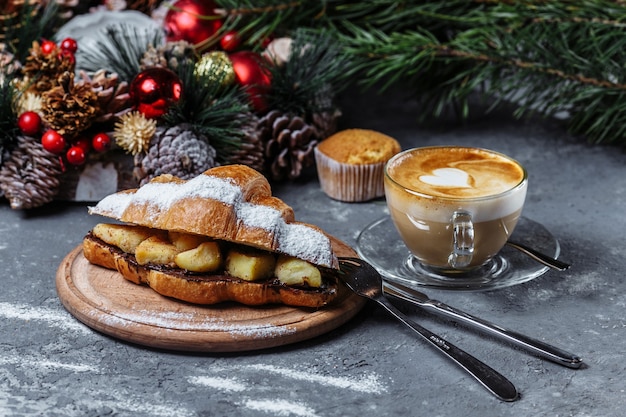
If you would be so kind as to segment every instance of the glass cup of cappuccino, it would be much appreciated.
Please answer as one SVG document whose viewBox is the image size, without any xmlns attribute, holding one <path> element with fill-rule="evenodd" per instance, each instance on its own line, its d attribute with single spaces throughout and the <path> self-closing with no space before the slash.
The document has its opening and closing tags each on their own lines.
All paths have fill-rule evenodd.
<svg viewBox="0 0 626 417">
<path fill-rule="evenodd" d="M 406 150 L 394 156 L 386 165 L 384 180 L 386 200 L 392 220 L 400 236 L 414 257 L 428 270 L 444 276 L 460 276 L 483 266 L 500 251 L 513 231 L 520 217 L 526 196 L 528 179 L 525 168 L 512 158 L 497 152 L 479 148 L 455 146 L 433 146 Z"/>
</svg>

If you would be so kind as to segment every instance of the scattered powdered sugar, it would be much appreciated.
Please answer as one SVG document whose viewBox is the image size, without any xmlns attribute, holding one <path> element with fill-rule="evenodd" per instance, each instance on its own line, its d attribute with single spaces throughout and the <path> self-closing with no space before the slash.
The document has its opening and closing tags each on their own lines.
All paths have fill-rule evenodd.
<svg viewBox="0 0 626 417">
<path fill-rule="evenodd" d="M 101 317 L 99 312 L 94 310 L 93 315 L 97 315 L 99 320 L 105 321 L 108 325 L 116 325 L 122 327 L 126 327 L 136 325 L 147 325 L 169 330 L 188 330 L 214 332 L 221 332 L 257 338 L 269 338 L 296 333 L 297 329 L 286 326 L 276 326 L 269 324 L 240 324 L 229 322 L 220 318 L 200 317 L 196 314 L 190 313 L 167 311 L 156 313 L 150 310 L 135 310 L 129 313 L 121 312 L 117 312 Z"/>
<path fill-rule="evenodd" d="M 150 182 L 132 192 L 123 192 L 112 194 L 104 198 L 94 207 L 90 207 L 90 213 L 108 215 L 120 218 L 128 207 L 132 204 L 149 204 L 154 209 L 150 212 L 154 217 L 162 210 L 166 210 L 178 201 L 187 198 L 198 197 L 212 199 L 233 205 L 242 199 L 241 190 L 229 181 L 207 175 L 201 175 L 182 183 L 169 182 L 169 183 Z"/>
<path fill-rule="evenodd" d="M 266 230 L 270 226 L 274 226 L 279 225 L 282 220 L 281 215 L 279 211 L 267 206 L 253 204 L 242 202 L 237 207 L 238 219 L 244 224 L 251 227 L 265 228 Z"/>
<path fill-rule="evenodd" d="M 50 326 L 52 326 L 84 333 L 90 333 L 89 329 L 77 321 L 70 315 L 59 311 L 43 307 L 35 307 L 28 305 L 13 304 L 4 302 L 0 302 L 0 317 L 11 319 L 18 319 L 28 321 L 40 321 Z"/>
<path fill-rule="evenodd" d="M 368 393 L 382 393 L 388 389 L 380 381 L 378 375 L 366 375 L 360 378 L 345 378 L 318 374 L 307 371 L 297 370 L 279 367 L 273 365 L 263 364 L 257 364 L 246 367 L 258 371 L 263 371 L 268 372 L 296 380 L 318 383 L 319 384 L 336 388 L 349 389 L 353 391 Z"/>
<path fill-rule="evenodd" d="M 132 204 L 148 204 L 148 217 L 154 218 L 166 211 L 174 204 L 183 199 L 194 197 L 212 199 L 232 206 L 238 220 L 245 225 L 265 229 L 277 236 L 279 251 L 292 256 L 308 260 L 318 265 L 331 266 L 333 261 L 330 241 L 327 236 L 316 230 L 301 224 L 286 223 L 278 210 L 268 206 L 246 202 L 241 189 L 228 180 L 203 174 L 185 182 L 177 183 L 165 183 L 151 182 L 139 188 L 133 193 L 122 192 L 110 195 L 101 200 L 95 207 L 90 207 L 89 213 L 110 216 L 121 219 L 126 209 Z"/>
<path fill-rule="evenodd" d="M 243 402 L 240 406 L 256 411 L 260 411 L 270 413 L 275 416 L 286 416 L 309 417 L 318 417 L 314 410 L 302 404 L 296 402 L 276 399 L 256 400 L 250 399 Z"/>
<path fill-rule="evenodd" d="M 5 365 L 10 364 L 16 366 L 26 366 L 30 368 L 35 368 L 49 370 L 68 370 L 72 372 L 83 372 L 96 373 L 100 371 L 97 367 L 90 365 L 66 363 L 48 360 L 44 360 L 40 357 L 36 357 L 29 355 L 21 354 L 18 356 L 11 356 L 6 353 L 3 353 L 4 357 L 0 357 L 0 365 Z"/>
<path fill-rule="evenodd" d="M 116 193 L 108 196 L 103 199 L 94 207 L 89 207 L 89 214 L 95 214 L 108 215 L 119 218 L 124 211 L 132 201 L 133 194 L 127 193 Z"/>
<path fill-rule="evenodd" d="M 205 376 L 194 376 L 187 379 L 191 384 L 203 386 L 213 388 L 224 391 L 231 392 L 242 392 L 247 390 L 248 388 L 246 385 L 234 379 L 230 378 L 217 377 Z"/>
<path fill-rule="evenodd" d="M 379 377 L 375 374 L 353 377 L 341 377 L 325 375 L 305 370 L 307 364 L 301 364 L 296 368 L 288 368 L 260 363 L 256 364 L 234 365 L 219 367 L 212 366 L 210 372 L 221 373 L 228 375 L 237 375 L 237 379 L 230 377 L 208 376 L 193 376 L 188 378 L 188 383 L 225 392 L 245 393 L 249 397 L 256 398 L 245 398 L 239 401 L 238 405 L 247 409 L 265 413 L 275 416 L 318 417 L 316 410 L 303 402 L 273 397 L 263 398 L 268 388 L 255 381 L 269 381 L 272 387 L 281 386 L 293 386 L 293 380 L 300 381 L 310 384 L 318 384 L 331 390 L 344 389 L 367 394 L 380 394 L 386 392 L 387 388 L 379 381 Z M 246 381 L 249 374 L 255 375 L 248 384 L 240 381 Z M 262 374 L 273 374 L 271 378 L 266 377 Z"/>
<path fill-rule="evenodd" d="M 299 258 L 305 258 L 316 264 L 328 266 L 332 265 L 332 261 L 328 256 L 331 251 L 331 244 L 327 237 L 318 231 L 302 224 L 286 224 L 279 230 L 279 250 L 283 252 Z"/>
</svg>

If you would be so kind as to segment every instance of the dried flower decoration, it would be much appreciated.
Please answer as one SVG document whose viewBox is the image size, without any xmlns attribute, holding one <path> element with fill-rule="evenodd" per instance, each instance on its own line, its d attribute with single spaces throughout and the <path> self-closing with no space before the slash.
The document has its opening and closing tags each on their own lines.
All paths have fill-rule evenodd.
<svg viewBox="0 0 626 417">
<path fill-rule="evenodd" d="M 157 122 L 154 120 L 146 118 L 143 114 L 137 111 L 133 111 L 125 114 L 120 117 L 118 122 L 115 123 L 114 137 L 118 145 L 133 155 L 144 152 L 148 149 L 151 139 L 156 132 Z"/>
</svg>

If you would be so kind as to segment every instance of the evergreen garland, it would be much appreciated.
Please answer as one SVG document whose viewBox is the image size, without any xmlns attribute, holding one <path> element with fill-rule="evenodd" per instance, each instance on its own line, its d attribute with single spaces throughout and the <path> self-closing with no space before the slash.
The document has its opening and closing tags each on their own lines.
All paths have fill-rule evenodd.
<svg viewBox="0 0 626 417">
<path fill-rule="evenodd" d="M 344 56 L 331 37 L 324 33 L 314 33 L 303 30 L 297 30 L 293 35 L 292 49 L 289 60 L 284 66 L 272 65 L 268 67 L 272 80 L 272 88 L 268 95 L 269 108 L 279 110 L 285 113 L 310 116 L 312 113 L 333 110 L 322 106 L 329 105 L 325 100 L 316 100 L 321 93 L 331 90 L 334 94 L 344 87 L 336 81 L 341 80 L 345 67 L 349 65 Z"/>
<path fill-rule="evenodd" d="M 42 38 L 51 38 L 53 35 L 53 28 L 59 23 L 58 10 L 58 6 L 56 2 L 50 2 L 44 6 L 27 0 L 17 11 L 15 17 L 6 21 L 2 21 L 4 37 L 7 41 L 7 48 L 20 62 L 24 62 L 29 53 L 33 41 L 41 41 Z"/>
<path fill-rule="evenodd" d="M 4 152 L 8 150 L 14 146 L 16 142 L 16 138 L 19 131 L 15 121 L 17 117 L 14 110 L 14 103 L 16 95 L 16 91 L 12 84 L 12 78 L 4 74 L 0 73 L 0 165 L 3 161 Z"/>
<path fill-rule="evenodd" d="M 246 103 L 246 96 L 242 89 L 235 85 L 227 85 L 223 82 L 225 75 L 221 70 L 214 68 L 212 72 L 200 74 L 195 71 L 194 61 L 184 60 L 180 64 L 176 72 L 185 88 L 180 101 L 170 108 L 163 118 L 164 123 L 171 126 L 183 123 L 191 125 L 193 130 L 209 138 L 211 144 L 217 151 L 220 161 L 224 155 L 229 155 L 234 149 L 238 149 L 243 133 L 241 128 L 250 112 L 249 107 Z"/>
<path fill-rule="evenodd" d="M 143 30 L 139 30 L 127 24 L 121 24 L 116 26 L 110 26 L 105 29 L 103 37 L 104 41 L 99 45 L 100 49 L 91 49 L 83 51 L 83 61 L 81 64 L 83 69 L 87 71 L 94 72 L 104 69 L 119 75 L 121 80 L 129 82 L 133 79 L 136 74 L 140 72 L 140 65 L 141 59 L 150 46 L 162 45 L 163 41 L 163 33 L 158 30 L 151 31 L 147 29 Z"/>
<path fill-rule="evenodd" d="M 543 0 L 407 1 L 378 0 L 372 1 L 292 1 L 262 0 L 248 1 L 220 0 L 230 24 L 246 32 L 251 39 L 261 39 L 269 33 L 305 28 L 327 32 L 338 41 L 351 62 L 345 73 L 346 80 L 358 79 L 363 86 L 384 89 L 397 85 L 423 99 L 427 112 L 423 115 L 439 115 L 449 104 L 457 104 L 464 118 L 470 113 L 469 98 L 478 91 L 491 100 L 494 107 L 505 101 L 515 103 L 518 118 L 535 111 L 547 116 L 566 114 L 572 133 L 585 135 L 593 143 L 626 144 L 626 48 L 625 24 L 626 3 L 620 1 L 564 0 L 547 2 Z"/>
</svg>

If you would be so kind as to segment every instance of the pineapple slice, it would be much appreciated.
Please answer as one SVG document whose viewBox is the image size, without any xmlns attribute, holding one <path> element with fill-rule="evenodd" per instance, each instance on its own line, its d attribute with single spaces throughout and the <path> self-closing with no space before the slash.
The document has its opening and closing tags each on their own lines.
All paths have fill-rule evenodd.
<svg viewBox="0 0 626 417">
<path fill-rule="evenodd" d="M 208 241 L 210 239 L 207 237 L 188 233 L 169 231 L 168 234 L 169 239 L 177 248 L 181 252 L 196 248 L 201 244 Z"/>
<path fill-rule="evenodd" d="M 109 244 L 117 247 L 127 253 L 134 254 L 137 246 L 143 241 L 158 232 L 157 230 L 139 226 L 134 226 L 118 224 L 110 224 L 100 223 L 95 226 L 92 231 L 93 235 Z"/>
<path fill-rule="evenodd" d="M 226 264 L 226 271 L 229 275 L 240 278 L 247 281 L 254 281 L 268 278 L 272 276 L 274 271 L 275 261 L 274 255 L 268 252 L 255 252 L 236 249 L 231 249 L 227 255 Z"/>
<path fill-rule="evenodd" d="M 216 242 L 202 242 L 197 247 L 178 253 L 175 257 L 175 262 L 177 266 L 183 269 L 194 272 L 212 272 L 218 270 L 221 266 L 222 262 L 222 258 L 219 246 Z"/>
<path fill-rule="evenodd" d="M 136 247 L 135 254 L 135 258 L 140 265 L 153 264 L 172 266 L 175 266 L 175 258 L 179 251 L 173 244 L 159 236 L 152 236 L 143 241 Z"/>
<path fill-rule="evenodd" d="M 284 255 L 280 255 L 277 261 L 275 269 L 275 276 L 283 283 L 287 285 L 302 285 L 306 284 L 312 287 L 320 287 L 322 283 L 321 273 L 317 267 L 306 261 L 296 258 Z"/>
</svg>

